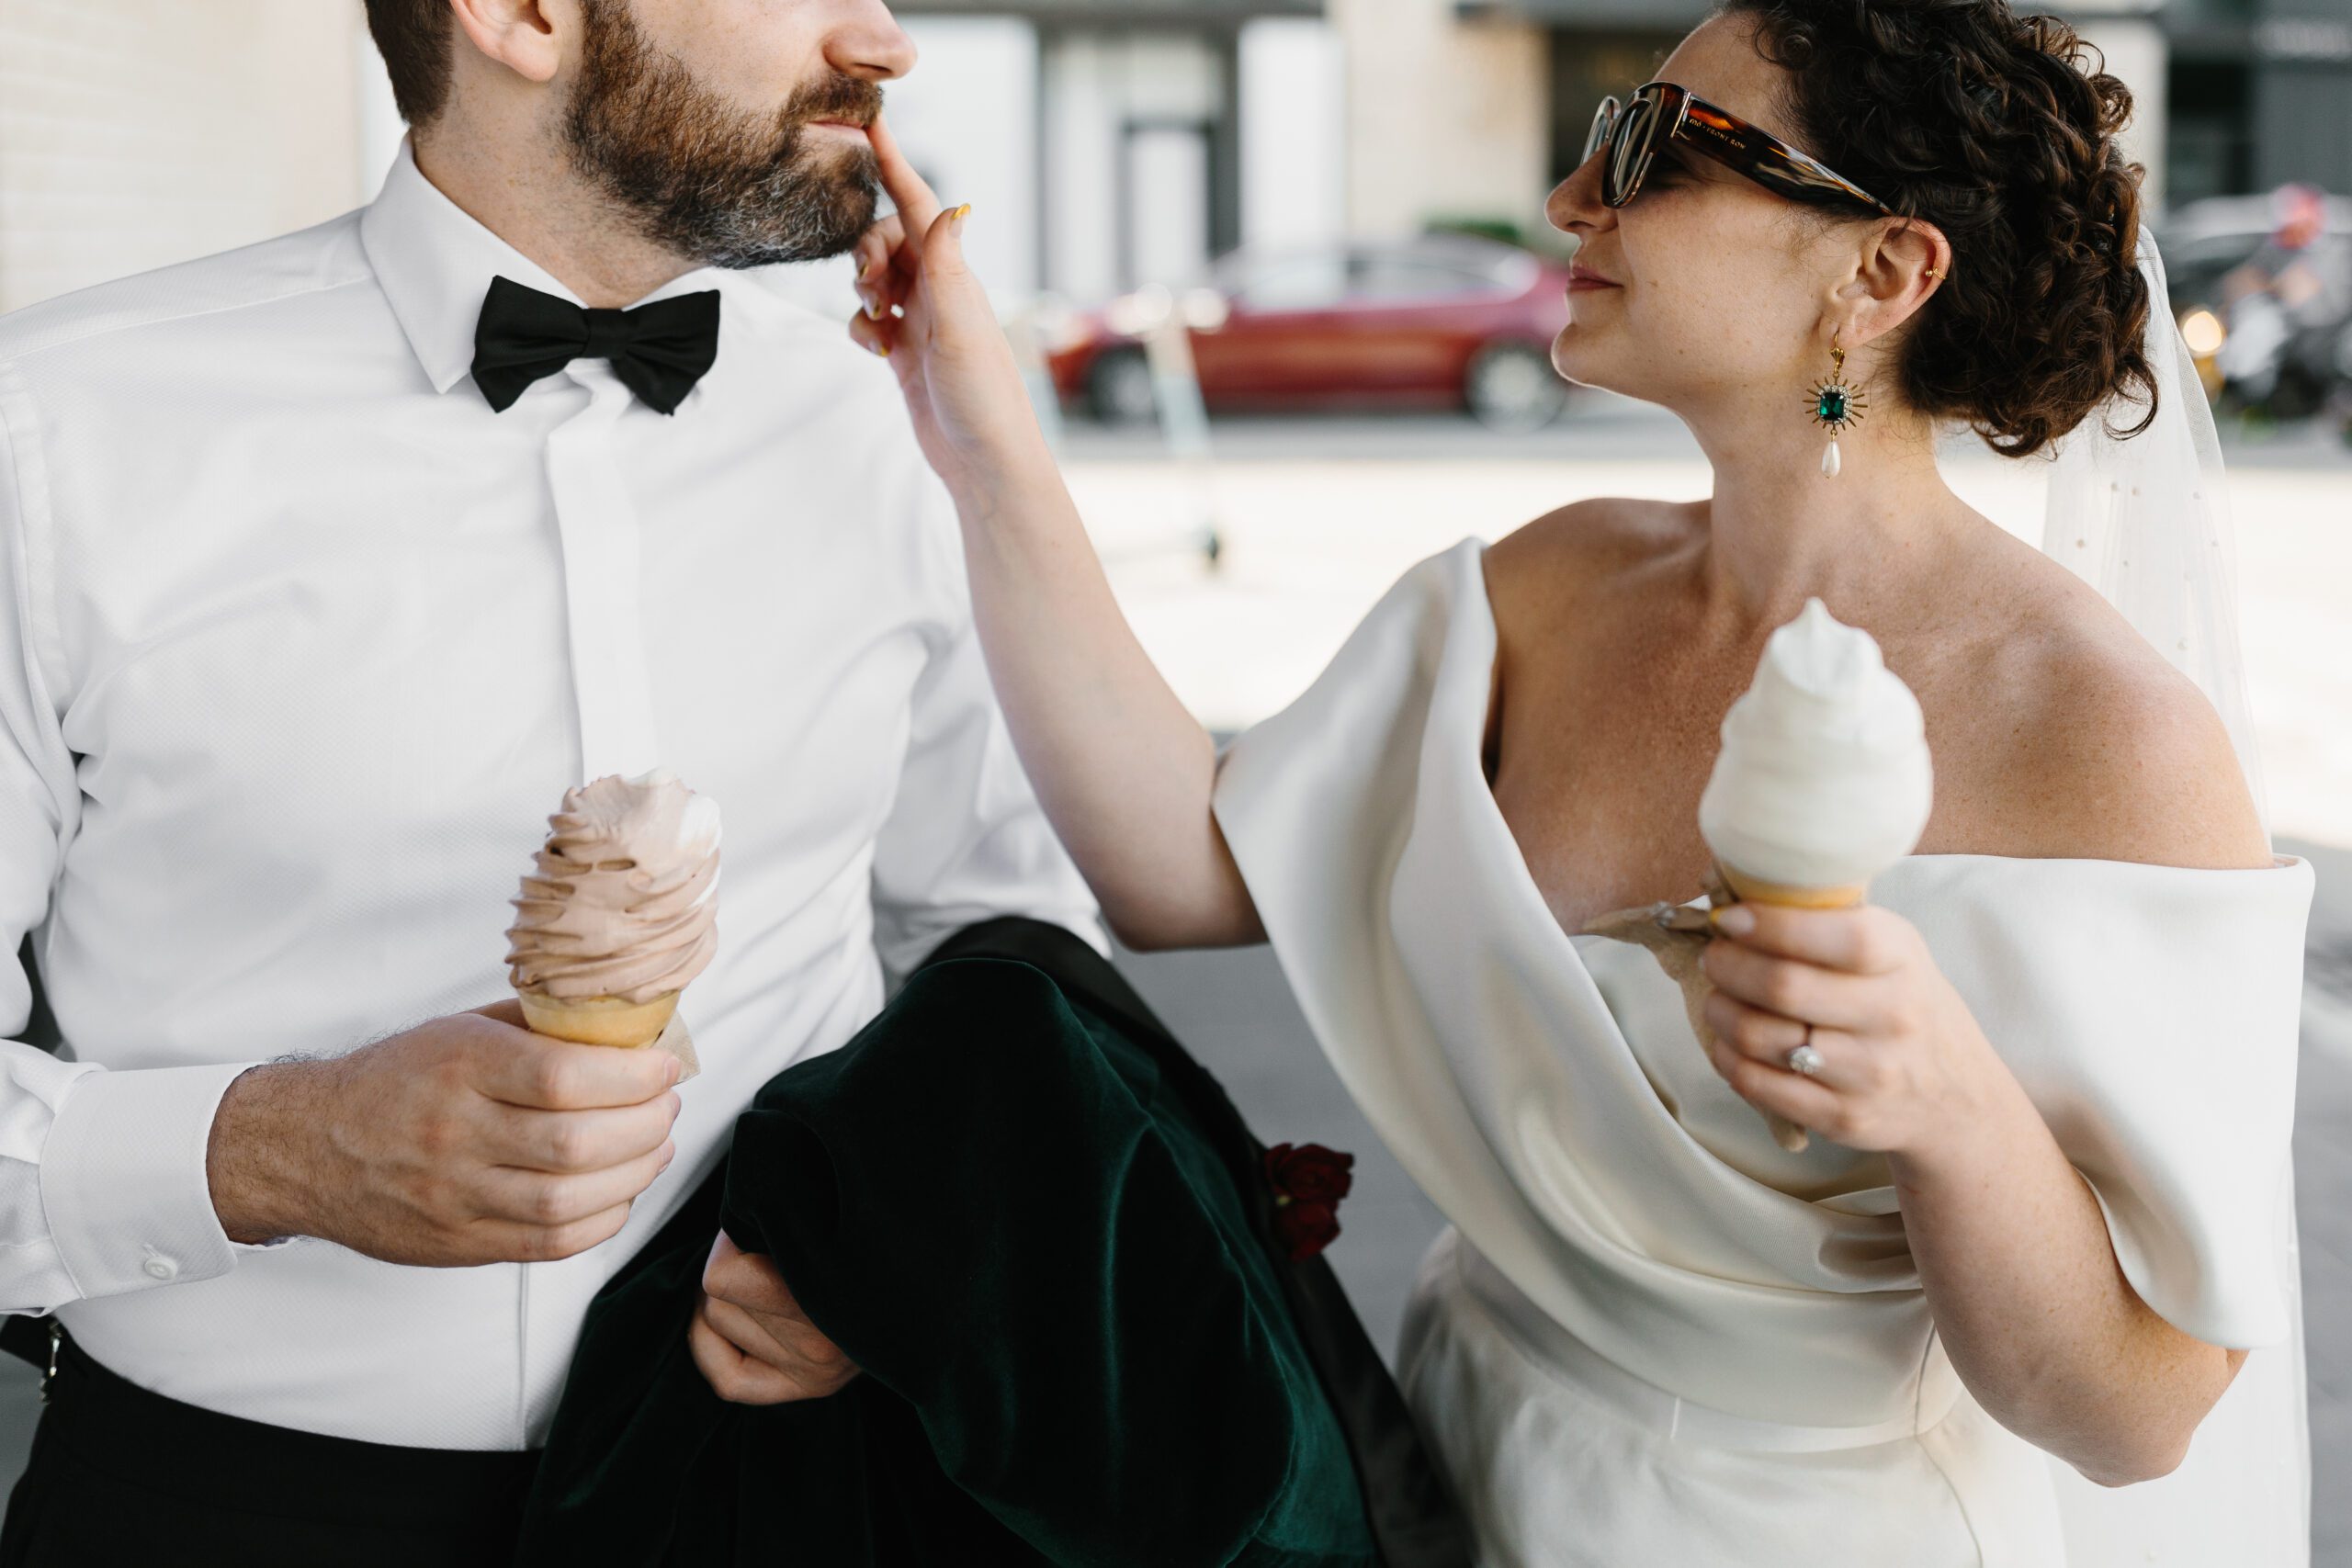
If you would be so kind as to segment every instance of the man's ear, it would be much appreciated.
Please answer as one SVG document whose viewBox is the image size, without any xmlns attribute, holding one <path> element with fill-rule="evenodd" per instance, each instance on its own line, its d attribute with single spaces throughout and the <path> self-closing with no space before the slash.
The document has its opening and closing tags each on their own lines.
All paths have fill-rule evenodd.
<svg viewBox="0 0 2352 1568">
<path fill-rule="evenodd" d="M 558 72 L 566 45 L 579 35 L 582 25 L 579 0 L 448 0 L 461 39 L 458 47 L 468 47 L 528 81 L 542 84 L 551 81 Z"/>
<path fill-rule="evenodd" d="M 1857 347 L 1896 328 L 1910 319 L 1950 275 L 1952 249 L 1940 229 L 1917 219 L 1894 219 L 1875 227 L 1864 243 L 1848 292 L 1856 307 L 1847 341 Z"/>
</svg>

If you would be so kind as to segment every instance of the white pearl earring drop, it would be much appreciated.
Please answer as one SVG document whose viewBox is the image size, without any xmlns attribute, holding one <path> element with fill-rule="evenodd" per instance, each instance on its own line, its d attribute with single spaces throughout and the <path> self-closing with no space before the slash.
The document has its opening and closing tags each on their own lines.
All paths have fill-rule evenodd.
<svg viewBox="0 0 2352 1568">
<path fill-rule="evenodd" d="M 1810 389 L 1805 399 L 1813 422 L 1829 430 L 1830 437 L 1822 456 L 1821 472 L 1825 478 L 1835 478 L 1842 471 L 1842 456 L 1837 437 L 1863 417 L 1868 399 L 1862 389 L 1844 381 L 1843 373 L 1846 354 L 1834 336 L 1830 351 L 1834 366 L 1831 376 Z"/>
</svg>

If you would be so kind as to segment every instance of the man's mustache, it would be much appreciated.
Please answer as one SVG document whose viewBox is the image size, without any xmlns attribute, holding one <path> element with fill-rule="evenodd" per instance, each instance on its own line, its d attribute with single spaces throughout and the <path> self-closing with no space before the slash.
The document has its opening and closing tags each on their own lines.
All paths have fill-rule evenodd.
<svg viewBox="0 0 2352 1568">
<path fill-rule="evenodd" d="M 866 128 L 883 112 L 884 94 L 879 85 L 867 80 L 837 73 L 797 91 L 785 107 L 781 120 L 787 130 L 818 121 L 832 121 Z"/>
</svg>

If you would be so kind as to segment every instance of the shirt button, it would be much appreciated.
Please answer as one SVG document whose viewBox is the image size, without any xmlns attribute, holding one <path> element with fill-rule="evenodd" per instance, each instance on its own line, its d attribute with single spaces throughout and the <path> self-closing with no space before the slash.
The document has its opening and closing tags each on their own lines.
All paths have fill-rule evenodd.
<svg viewBox="0 0 2352 1568">
<path fill-rule="evenodd" d="M 175 1278 L 180 1269 L 175 1258 L 161 1253 L 152 1253 L 142 1265 L 145 1273 L 158 1280 L 167 1281 Z"/>
</svg>

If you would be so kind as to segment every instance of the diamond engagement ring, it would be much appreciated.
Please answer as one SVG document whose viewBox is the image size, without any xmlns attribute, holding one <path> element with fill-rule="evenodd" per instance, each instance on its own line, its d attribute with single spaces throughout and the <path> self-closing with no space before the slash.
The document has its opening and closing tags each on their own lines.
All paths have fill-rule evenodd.
<svg viewBox="0 0 2352 1568">
<path fill-rule="evenodd" d="M 1825 1057 L 1812 1043 L 1813 1025 L 1806 1024 L 1804 1042 L 1791 1051 L 1785 1060 L 1789 1070 L 1808 1077 L 1816 1077 L 1826 1066 Z"/>
</svg>

